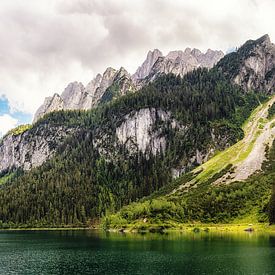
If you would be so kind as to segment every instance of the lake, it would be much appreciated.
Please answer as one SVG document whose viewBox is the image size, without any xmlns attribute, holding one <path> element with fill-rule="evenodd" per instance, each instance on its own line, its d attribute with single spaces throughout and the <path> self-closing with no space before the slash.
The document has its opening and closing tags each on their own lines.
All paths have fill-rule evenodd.
<svg viewBox="0 0 275 275">
<path fill-rule="evenodd" d="M 0 231 L 0 274 L 275 274 L 275 237 L 267 234 L 247 233 L 232 234 L 226 233 L 221 234 L 205 233 L 183 233 L 153 234 L 148 233 L 143 235 L 139 234 L 107 233 L 99 231 L 85 230 L 76 230 L 66 231 Z"/>
</svg>

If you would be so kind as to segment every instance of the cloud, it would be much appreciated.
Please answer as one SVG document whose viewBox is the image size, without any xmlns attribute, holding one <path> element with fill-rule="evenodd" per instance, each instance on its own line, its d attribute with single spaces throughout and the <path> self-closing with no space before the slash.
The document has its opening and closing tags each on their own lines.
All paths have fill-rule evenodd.
<svg viewBox="0 0 275 275">
<path fill-rule="evenodd" d="M 0 115 L 0 137 L 7 133 L 7 131 L 17 126 L 18 120 L 7 114 L 3 114 L 5 115 Z"/>
<path fill-rule="evenodd" d="M 226 0 L 222 1 L 216 0 L 173 0 L 64 0 L 30 0 L 26 1 L 18 0 L 2 0 L 0 7 L 0 35 L 1 39 L 0 48 L 0 91 L 8 100 L 12 111 L 20 111 L 33 114 L 45 97 L 51 95 L 55 92 L 61 93 L 68 82 L 77 80 L 86 83 L 98 72 L 103 72 L 106 67 L 111 66 L 116 68 L 123 66 L 132 73 L 142 62 L 148 50 L 158 48 L 166 54 L 169 50 L 195 47 L 205 51 L 209 48 L 227 50 L 233 47 L 239 46 L 248 39 L 254 39 L 268 32 L 274 42 L 275 36 L 273 13 L 275 9 L 275 1 L 271 0 Z"/>
</svg>

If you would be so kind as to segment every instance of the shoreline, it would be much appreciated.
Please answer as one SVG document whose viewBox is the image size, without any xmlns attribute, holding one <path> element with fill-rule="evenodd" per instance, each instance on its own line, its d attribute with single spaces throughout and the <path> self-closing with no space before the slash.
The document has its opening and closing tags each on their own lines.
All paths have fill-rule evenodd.
<svg viewBox="0 0 275 275">
<path fill-rule="evenodd" d="M 136 228 L 133 226 L 117 228 L 110 228 L 105 230 L 100 227 L 53 227 L 29 228 L 25 227 L 15 228 L 1 228 L 0 232 L 9 231 L 78 231 L 83 230 L 88 231 L 92 230 L 99 231 L 113 232 L 128 233 L 167 233 L 178 232 L 197 233 L 201 232 L 210 233 L 222 233 L 226 232 L 231 233 L 238 233 L 242 232 L 253 233 L 271 233 L 275 234 L 275 225 L 263 224 L 183 224 L 176 227 L 165 228 L 165 226 L 159 225 L 151 225 L 145 229 L 140 228 Z"/>
</svg>

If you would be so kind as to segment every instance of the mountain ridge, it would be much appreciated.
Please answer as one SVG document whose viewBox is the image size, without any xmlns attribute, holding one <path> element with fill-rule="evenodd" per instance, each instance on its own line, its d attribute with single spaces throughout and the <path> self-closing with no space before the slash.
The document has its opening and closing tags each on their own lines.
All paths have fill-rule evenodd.
<svg viewBox="0 0 275 275">
<path fill-rule="evenodd" d="M 184 51 L 171 51 L 165 56 L 157 49 L 148 52 L 146 59 L 133 75 L 131 75 L 122 67 L 118 70 L 108 67 L 101 77 L 101 74 L 97 74 L 95 78 L 89 82 L 85 88 L 81 82 L 71 82 L 65 89 L 57 101 L 56 98 L 58 94 L 56 94 L 52 97 L 47 97 L 44 102 L 35 113 L 34 118 L 34 122 L 47 113 L 64 109 L 77 110 L 87 110 L 93 108 L 99 104 L 101 98 L 110 86 L 117 86 L 117 95 L 124 95 L 128 92 L 135 92 L 158 76 L 163 73 L 173 73 L 182 77 L 184 75 L 188 72 L 199 67 L 212 68 L 214 64 L 218 62 L 224 55 L 222 51 L 215 51 L 208 49 L 206 53 L 204 54 L 197 49 L 192 49 L 188 48 Z M 119 85 L 118 80 L 118 76 L 127 78 L 127 84 Z M 71 104 L 73 100 L 76 104 Z M 70 102 L 67 101 L 71 98 Z M 158 58 L 164 58 L 162 60 Z"/>
</svg>

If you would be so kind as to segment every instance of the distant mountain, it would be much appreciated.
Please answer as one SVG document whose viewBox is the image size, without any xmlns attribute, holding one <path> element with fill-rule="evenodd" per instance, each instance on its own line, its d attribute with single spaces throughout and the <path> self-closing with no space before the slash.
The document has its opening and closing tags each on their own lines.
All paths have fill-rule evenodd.
<svg viewBox="0 0 275 275">
<path fill-rule="evenodd" d="M 228 77 L 235 83 L 239 85 L 247 91 L 253 90 L 257 91 L 261 91 L 270 94 L 275 92 L 275 44 L 271 43 L 269 36 L 267 34 L 263 36 L 256 40 L 249 40 L 236 51 L 226 55 L 223 59 L 218 62 L 217 67 Z"/>
<path fill-rule="evenodd" d="M 157 49 L 152 50 L 154 51 L 149 51 L 145 60 L 142 64 L 137 70 L 133 76 L 134 81 L 135 80 L 138 80 L 146 78 L 149 74 L 156 61 L 157 61 L 159 57 L 163 57 L 163 55 L 161 51 Z"/>
<path fill-rule="evenodd" d="M 146 71 L 143 78 L 138 78 L 137 81 L 141 86 L 153 80 L 157 77 L 162 74 L 166 74 L 171 73 L 183 77 L 187 73 L 191 71 L 200 67 L 205 68 L 212 68 L 224 55 L 222 51 L 215 51 L 208 49 L 206 53 L 201 53 L 198 49 L 194 49 L 186 48 L 185 51 L 173 51 L 169 52 L 166 56 L 159 55 L 155 62 L 152 66 L 148 66 L 151 64 L 151 55 L 148 54 L 146 61 L 144 62 L 142 66 L 137 72 L 143 68 L 147 68 L 150 67 L 150 71 Z M 157 56 L 155 53 L 154 57 Z"/>
<path fill-rule="evenodd" d="M 199 67 L 212 68 L 224 55 L 222 51 L 214 51 L 209 49 L 205 54 L 196 49 L 187 48 L 185 51 L 173 51 L 164 57 L 162 53 L 157 49 L 148 52 L 146 59 L 132 76 L 122 67 L 118 71 L 112 68 L 107 68 L 103 75 L 98 74 L 85 88 L 81 82 L 73 82 L 68 85 L 60 96 L 56 94 L 52 97 L 47 97 L 44 102 L 39 108 L 35 114 L 34 121 L 35 122 L 44 115 L 53 111 L 66 110 L 87 110 L 96 106 L 101 102 L 105 102 L 130 92 L 134 92 L 138 90 L 143 86 L 150 82 L 163 73 L 166 74 L 171 73 L 177 75 L 183 76 L 188 72 L 193 70 Z"/>
<path fill-rule="evenodd" d="M 36 112 L 34 118 L 34 122 L 35 122 L 46 114 L 54 111 L 65 110 L 87 110 L 97 105 L 108 88 L 115 85 L 121 96 L 134 89 L 135 88 L 130 75 L 123 67 L 118 70 L 108 67 L 101 77 L 100 73 L 91 81 L 87 84 L 86 88 L 81 82 L 73 82 L 68 85 L 60 96 L 56 94 L 52 97 L 47 97 L 44 102 L 39 108 Z"/>
</svg>

